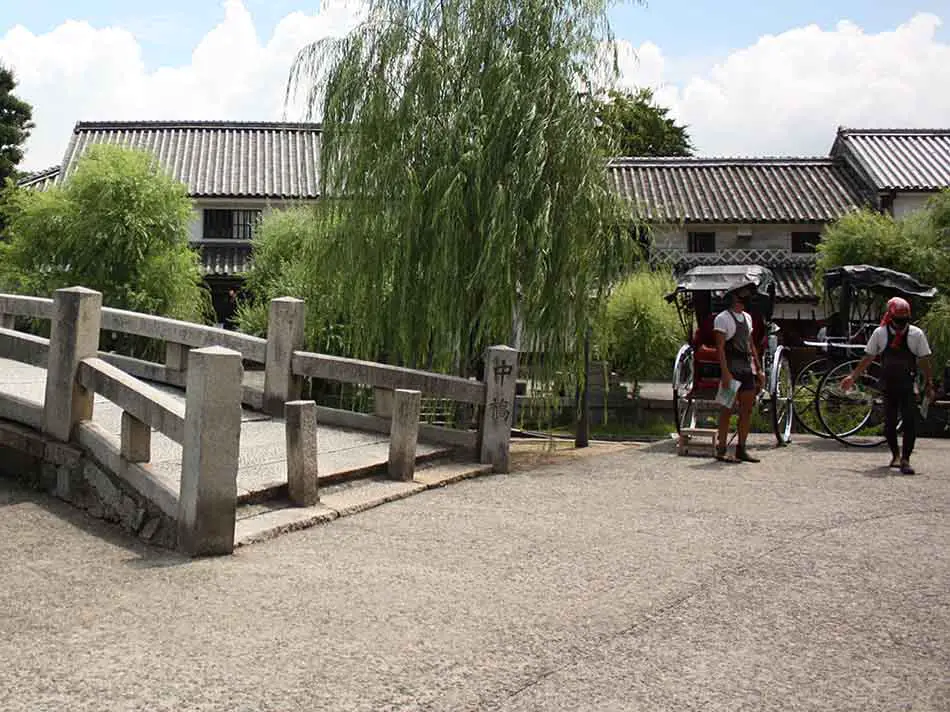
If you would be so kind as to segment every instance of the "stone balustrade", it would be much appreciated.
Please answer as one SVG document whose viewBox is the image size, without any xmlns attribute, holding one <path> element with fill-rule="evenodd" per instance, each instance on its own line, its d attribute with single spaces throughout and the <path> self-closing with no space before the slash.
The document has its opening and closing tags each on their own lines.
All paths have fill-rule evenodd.
<svg viewBox="0 0 950 712">
<path fill-rule="evenodd" d="M 389 474 L 395 479 L 412 479 L 418 438 L 468 449 L 497 472 L 507 472 L 519 352 L 504 346 L 492 347 L 486 354 L 486 382 L 400 367 L 303 351 L 305 303 L 288 297 L 271 301 L 267 339 L 172 319 L 102 307 L 100 293 L 78 287 L 57 291 L 54 299 L 0 294 L 0 356 L 47 368 L 46 400 L 40 420 L 41 429 L 63 443 L 76 438 L 77 425 L 91 420 L 95 392 L 122 408 L 120 456 L 129 463 L 149 462 L 152 427 L 183 446 L 182 481 L 177 504 L 180 545 L 191 554 L 229 553 L 233 545 L 236 479 L 242 403 L 286 419 L 288 476 L 292 499 L 300 504 L 317 502 L 316 423 L 387 433 L 390 437 Z M 374 415 L 317 407 L 313 401 L 299 401 L 304 378 L 316 378 L 374 388 L 376 409 Z M 482 411 L 477 431 L 452 429 L 419 423 L 422 397 L 450 400 Z M 100 330 L 156 339 L 165 343 L 164 364 L 98 351 Z M 52 320 L 50 340 L 13 331 L 15 317 Z M 264 392 L 244 384 L 243 362 L 264 364 Z M 186 408 L 180 405 L 139 378 L 186 388 Z"/>
</svg>

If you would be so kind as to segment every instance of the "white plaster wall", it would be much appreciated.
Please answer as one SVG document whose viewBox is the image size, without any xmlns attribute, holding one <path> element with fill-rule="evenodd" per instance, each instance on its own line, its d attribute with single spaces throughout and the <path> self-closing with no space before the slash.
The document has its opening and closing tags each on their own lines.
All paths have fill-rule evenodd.
<svg viewBox="0 0 950 712">
<path fill-rule="evenodd" d="M 688 248 L 688 232 L 716 232 L 716 251 L 730 249 L 772 249 L 791 250 L 791 232 L 822 232 L 824 226 L 812 224 L 764 224 L 742 225 L 713 225 L 691 224 L 684 227 L 655 227 L 653 233 L 655 247 L 666 249 L 678 249 L 685 252 Z M 740 229 L 746 231 L 751 231 L 751 237 L 740 239 L 738 233 Z"/>
<path fill-rule="evenodd" d="M 893 204 L 893 214 L 895 218 L 899 218 L 925 207 L 927 200 L 935 194 L 932 193 L 898 193 Z"/>
<path fill-rule="evenodd" d="M 189 225 L 189 239 L 193 241 L 200 241 L 203 237 L 203 209 L 262 210 L 264 215 L 273 210 L 289 207 L 298 203 L 293 201 L 247 200 L 241 201 L 216 199 L 201 199 L 193 201 L 193 215 Z"/>
</svg>

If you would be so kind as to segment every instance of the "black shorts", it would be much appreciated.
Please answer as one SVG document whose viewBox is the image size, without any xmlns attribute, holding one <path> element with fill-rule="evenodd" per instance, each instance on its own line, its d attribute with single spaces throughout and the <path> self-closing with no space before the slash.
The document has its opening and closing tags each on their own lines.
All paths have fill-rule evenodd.
<svg viewBox="0 0 950 712">
<path fill-rule="evenodd" d="M 748 391 L 752 391 L 756 390 L 755 375 L 750 371 L 746 372 L 733 373 L 733 378 L 740 383 L 739 392 Z"/>
</svg>

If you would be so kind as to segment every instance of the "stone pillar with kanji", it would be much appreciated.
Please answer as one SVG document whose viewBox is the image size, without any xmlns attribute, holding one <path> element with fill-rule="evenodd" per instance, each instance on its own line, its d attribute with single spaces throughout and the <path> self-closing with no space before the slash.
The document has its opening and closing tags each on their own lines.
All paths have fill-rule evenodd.
<svg viewBox="0 0 950 712">
<path fill-rule="evenodd" d="M 487 351 L 485 375 L 486 397 L 481 432 L 480 461 L 485 464 L 491 464 L 494 473 L 507 473 L 509 469 L 510 436 L 515 408 L 515 398 L 518 364 L 518 351 L 508 346 L 492 346 Z"/>
</svg>

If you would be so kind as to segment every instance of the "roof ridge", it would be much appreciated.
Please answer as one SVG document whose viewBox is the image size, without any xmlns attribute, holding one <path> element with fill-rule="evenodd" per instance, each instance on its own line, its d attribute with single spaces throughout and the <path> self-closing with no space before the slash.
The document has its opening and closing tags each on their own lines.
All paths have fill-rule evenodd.
<svg viewBox="0 0 950 712">
<path fill-rule="evenodd" d="M 138 129 L 151 130 L 174 129 L 225 129 L 230 128 L 248 130 L 289 130 L 322 131 L 322 124 L 315 122 L 246 121 L 208 120 L 155 120 L 131 121 L 103 120 L 105 121 L 77 121 L 73 133 L 94 130 L 123 130 Z"/>
<path fill-rule="evenodd" d="M 871 135 L 950 135 L 950 128 L 859 128 L 839 126 L 838 131 L 838 135 L 858 135 L 862 134 Z"/>
<path fill-rule="evenodd" d="M 757 157 L 753 156 L 731 157 L 722 156 L 700 157 L 639 157 L 635 156 L 627 157 L 622 156 L 609 159 L 608 163 L 612 165 L 657 163 L 662 164 L 679 164 L 690 165 L 713 164 L 772 164 L 791 163 L 798 164 L 811 163 L 834 164 L 836 159 L 829 156 L 767 156 Z"/>
</svg>

